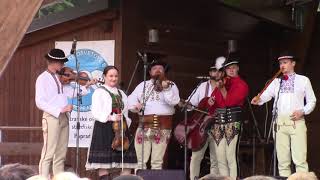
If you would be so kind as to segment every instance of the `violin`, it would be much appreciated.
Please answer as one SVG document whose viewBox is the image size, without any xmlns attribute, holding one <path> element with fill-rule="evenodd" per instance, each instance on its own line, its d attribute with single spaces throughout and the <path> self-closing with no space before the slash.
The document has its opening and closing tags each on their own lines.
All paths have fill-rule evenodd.
<svg viewBox="0 0 320 180">
<path fill-rule="evenodd" d="M 87 82 L 91 80 L 90 79 L 86 72 L 81 72 L 77 73 L 71 68 L 67 67 L 63 67 L 58 73 L 60 75 L 59 79 L 62 85 L 70 84 L 72 82 L 77 82 L 81 85 L 83 86 L 86 85 Z M 97 83 L 101 83 L 104 84 L 104 81 L 98 80 L 97 79 Z"/>
<path fill-rule="evenodd" d="M 112 125 L 113 131 L 115 136 L 114 136 L 111 147 L 113 147 L 111 148 L 118 151 L 122 151 L 122 142 L 123 144 L 123 150 L 128 150 L 129 146 L 129 138 L 126 136 L 127 126 L 125 119 L 122 115 L 122 117 L 120 121 L 114 121 Z M 123 127 L 121 127 L 121 122 L 122 124 Z M 119 111 L 116 113 L 119 114 Z M 122 141 L 123 139 L 123 143 Z"/>
<path fill-rule="evenodd" d="M 160 92 L 164 89 L 169 88 L 167 87 L 163 87 L 163 82 L 167 82 L 168 84 L 168 86 L 172 86 L 173 84 L 173 82 L 169 81 L 165 75 L 165 73 L 161 73 L 157 75 L 154 81 L 154 90 L 158 92 Z"/>
</svg>

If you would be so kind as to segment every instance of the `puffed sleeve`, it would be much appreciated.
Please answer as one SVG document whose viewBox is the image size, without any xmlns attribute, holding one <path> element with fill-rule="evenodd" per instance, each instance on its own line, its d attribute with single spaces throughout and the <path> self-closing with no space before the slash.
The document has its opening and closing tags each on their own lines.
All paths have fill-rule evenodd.
<svg viewBox="0 0 320 180">
<path fill-rule="evenodd" d="M 92 96 L 92 104 L 91 109 L 93 117 L 98 121 L 104 123 L 111 120 L 111 116 L 110 115 L 112 111 L 112 100 L 111 96 L 102 89 L 99 89 L 99 88 L 95 90 Z"/>
</svg>

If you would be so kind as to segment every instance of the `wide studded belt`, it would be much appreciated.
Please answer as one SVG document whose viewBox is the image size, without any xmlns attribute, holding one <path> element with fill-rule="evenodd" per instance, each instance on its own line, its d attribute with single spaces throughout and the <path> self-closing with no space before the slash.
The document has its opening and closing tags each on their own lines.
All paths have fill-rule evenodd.
<svg viewBox="0 0 320 180">
<path fill-rule="evenodd" d="M 214 118 L 215 116 L 215 124 L 223 124 L 228 123 L 241 121 L 241 117 L 242 111 L 241 107 L 233 107 L 229 108 L 217 108 L 215 111 Z"/>
<path fill-rule="evenodd" d="M 143 120 L 145 129 L 146 128 L 161 129 L 171 129 L 172 127 L 172 115 L 158 115 L 152 114 L 154 115 L 145 115 Z M 139 127 L 142 127 L 143 125 L 142 120 L 142 116 L 140 116 L 139 119 Z"/>
</svg>

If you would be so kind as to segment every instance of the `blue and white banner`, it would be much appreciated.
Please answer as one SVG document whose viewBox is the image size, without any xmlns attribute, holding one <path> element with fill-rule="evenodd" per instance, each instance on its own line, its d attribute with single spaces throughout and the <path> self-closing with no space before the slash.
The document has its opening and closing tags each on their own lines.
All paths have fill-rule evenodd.
<svg viewBox="0 0 320 180">
<path fill-rule="evenodd" d="M 110 65 L 114 65 L 115 40 L 105 40 L 103 41 L 78 41 L 76 45 L 76 54 L 78 62 L 79 68 L 79 73 L 83 74 L 89 79 L 97 78 L 98 79 L 103 79 L 103 70 L 106 66 Z M 93 125 L 94 119 L 91 113 L 91 98 L 94 90 L 100 86 L 100 84 L 97 84 L 90 87 L 90 93 L 82 97 L 81 98 L 80 110 L 79 117 L 80 126 L 79 137 L 79 147 L 90 147 L 91 134 L 93 129 Z M 77 136 L 76 125 L 78 117 L 77 109 L 78 109 L 77 102 L 78 104 L 77 98 L 72 98 L 74 99 L 69 99 L 70 104 L 73 104 L 73 110 L 69 122 L 69 147 L 76 147 L 76 142 Z M 68 57 L 69 61 L 65 63 L 65 66 L 72 68 L 76 72 L 76 60 L 75 55 L 71 54 L 70 53 L 73 41 L 60 41 L 55 43 L 55 47 L 63 50 Z M 74 87 L 76 87 L 76 83 L 70 83 Z M 75 95 L 77 93 L 75 88 Z"/>
</svg>

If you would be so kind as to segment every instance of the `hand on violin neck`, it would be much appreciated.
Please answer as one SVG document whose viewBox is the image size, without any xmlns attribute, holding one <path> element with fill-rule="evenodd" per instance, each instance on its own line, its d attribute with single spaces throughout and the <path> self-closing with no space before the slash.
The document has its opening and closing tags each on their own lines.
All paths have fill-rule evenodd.
<svg viewBox="0 0 320 180">
<path fill-rule="evenodd" d="M 251 100 L 251 104 L 256 105 L 258 105 L 259 104 L 261 100 L 259 96 L 258 95 L 256 96 Z"/>
<path fill-rule="evenodd" d="M 68 105 L 64 107 L 61 111 L 61 113 L 71 112 L 73 108 L 73 106 L 72 105 Z"/>
<path fill-rule="evenodd" d="M 88 80 L 85 86 L 87 88 L 92 85 L 96 84 L 98 81 L 95 77 L 94 79 L 93 79 L 89 81 Z"/>
<path fill-rule="evenodd" d="M 215 97 L 213 96 L 214 97 L 210 97 L 208 100 L 208 102 L 209 106 L 210 106 L 214 105 L 215 101 Z"/>
<path fill-rule="evenodd" d="M 115 114 L 109 115 L 108 119 L 111 121 L 120 121 L 122 117 L 122 116 L 121 112 L 120 114 Z"/>
<path fill-rule="evenodd" d="M 134 107 L 134 111 L 136 112 L 140 112 L 142 108 L 143 107 L 141 103 L 137 103 Z"/>
</svg>

